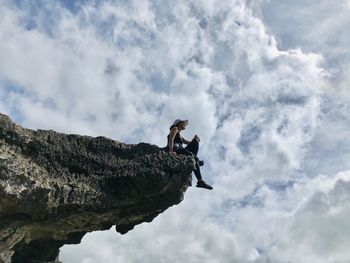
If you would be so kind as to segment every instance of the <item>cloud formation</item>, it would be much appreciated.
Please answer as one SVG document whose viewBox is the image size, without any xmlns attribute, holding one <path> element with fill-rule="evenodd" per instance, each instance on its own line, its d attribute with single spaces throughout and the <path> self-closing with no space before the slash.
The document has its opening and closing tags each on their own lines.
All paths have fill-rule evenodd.
<svg viewBox="0 0 350 263">
<path fill-rule="evenodd" d="M 337 100 L 338 93 L 331 89 L 337 82 L 342 93 L 347 82 L 345 71 L 348 60 L 339 59 L 350 53 L 345 48 L 346 38 L 321 34 L 316 24 L 310 29 L 299 13 L 301 4 L 309 14 L 318 1 L 309 1 L 305 7 L 302 2 L 250 1 L 237 0 L 233 1 L 77 1 L 73 4 L 67 1 L 44 2 L 0 0 L 0 110 L 9 115 L 26 127 L 48 129 L 94 136 L 101 135 L 132 143 L 145 141 L 165 146 L 169 126 L 177 117 L 190 119 L 189 129 L 185 131 L 184 137 L 190 139 L 196 132 L 201 138 L 200 156 L 207 162 L 203 172 L 205 178 L 214 184 L 214 192 L 204 192 L 195 188 L 187 190 L 185 202 L 168 210 L 149 224 L 142 224 L 125 236 L 117 235 L 113 230 L 88 234 L 79 246 L 64 246 L 60 258 L 65 262 L 330 262 L 349 262 L 347 230 L 349 226 L 346 220 L 349 210 L 347 203 L 350 173 L 348 129 L 349 112 L 346 99 Z M 341 31 L 346 16 L 337 17 L 332 12 L 331 25 L 322 22 L 322 32 Z M 301 27 L 278 27 L 285 24 L 277 14 L 285 13 L 287 6 Z M 320 16 L 327 4 L 323 2 L 315 12 Z M 333 6 L 338 11 L 346 2 L 338 0 Z M 295 37 L 297 28 L 306 37 L 301 41 Z M 322 47 L 315 40 L 326 36 Z M 339 48 L 331 52 L 333 45 Z M 337 71 L 338 64 L 342 74 Z"/>
<path fill-rule="evenodd" d="M 317 130 L 313 140 L 309 155 L 310 160 L 305 167 L 310 174 L 327 173 L 336 173 L 344 169 L 349 169 L 350 165 L 348 161 L 350 147 L 350 143 L 347 138 L 346 131 L 350 122 L 349 116 L 349 106 L 350 100 L 348 87 L 350 83 L 349 75 L 350 61 L 349 50 L 350 38 L 345 30 L 350 26 L 349 7 L 349 1 L 345 0 L 327 1 L 282 1 L 268 0 L 262 6 L 261 16 L 267 27 L 271 33 L 277 36 L 279 46 L 284 49 L 295 48 L 300 48 L 305 51 L 319 53 L 324 57 L 324 66 L 328 71 L 327 84 L 323 88 L 325 93 L 322 102 L 322 125 Z"/>
</svg>

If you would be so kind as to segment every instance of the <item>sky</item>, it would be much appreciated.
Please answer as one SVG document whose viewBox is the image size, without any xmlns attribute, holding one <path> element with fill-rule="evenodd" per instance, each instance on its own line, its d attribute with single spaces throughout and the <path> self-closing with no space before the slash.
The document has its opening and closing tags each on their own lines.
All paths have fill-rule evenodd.
<svg viewBox="0 0 350 263">
<path fill-rule="evenodd" d="M 214 187 L 213 192 L 190 186 L 182 203 L 165 211 L 150 223 L 142 223 L 123 236 L 113 230 L 88 233 L 79 245 L 66 245 L 61 249 L 60 260 L 64 262 L 206 262 L 307 263 L 314 262 L 341 263 L 350 262 L 350 205 L 348 201 L 350 197 L 350 49 L 350 0 L 198 0 L 194 1 L 140 0 L 99 1 L 95 0 L 0 0 L 0 111 L 24 127 L 34 129 L 52 129 L 60 132 L 108 137 L 127 143 L 146 142 L 164 147 L 170 124 L 177 118 L 189 119 L 189 125 L 182 135 L 189 140 L 197 133 L 201 139 L 199 157 L 205 161 L 202 171 L 204 179 Z"/>
</svg>

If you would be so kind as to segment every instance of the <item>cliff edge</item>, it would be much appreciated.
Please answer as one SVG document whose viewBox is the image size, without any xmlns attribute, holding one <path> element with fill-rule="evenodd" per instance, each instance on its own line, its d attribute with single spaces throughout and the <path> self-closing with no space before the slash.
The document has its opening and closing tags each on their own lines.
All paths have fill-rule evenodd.
<svg viewBox="0 0 350 263">
<path fill-rule="evenodd" d="M 191 181 L 191 173 L 195 167 L 193 158 L 185 156 L 172 156 L 157 146 L 145 143 L 127 144 L 103 137 L 94 137 L 60 133 L 50 130 L 29 130 L 13 123 L 8 116 L 0 114 L 0 262 L 58 262 L 59 248 L 65 244 L 79 243 L 87 232 L 108 229 L 114 225 L 117 232 L 124 234 L 141 222 L 149 222 L 160 213 L 183 200 L 183 195 Z"/>
</svg>

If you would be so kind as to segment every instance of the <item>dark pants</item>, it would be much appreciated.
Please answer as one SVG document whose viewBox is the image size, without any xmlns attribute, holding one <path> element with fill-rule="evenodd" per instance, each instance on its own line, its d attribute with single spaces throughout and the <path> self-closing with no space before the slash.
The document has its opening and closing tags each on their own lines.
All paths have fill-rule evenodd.
<svg viewBox="0 0 350 263">
<path fill-rule="evenodd" d="M 194 156 L 194 157 L 196 161 L 196 166 L 195 164 L 196 169 L 194 171 L 195 177 L 196 175 L 197 180 L 201 180 L 202 178 L 199 164 L 199 160 L 197 156 L 197 155 L 199 148 L 199 142 L 195 139 L 193 139 L 185 148 L 181 147 L 179 147 L 174 151 L 178 154 L 190 155 Z"/>
</svg>

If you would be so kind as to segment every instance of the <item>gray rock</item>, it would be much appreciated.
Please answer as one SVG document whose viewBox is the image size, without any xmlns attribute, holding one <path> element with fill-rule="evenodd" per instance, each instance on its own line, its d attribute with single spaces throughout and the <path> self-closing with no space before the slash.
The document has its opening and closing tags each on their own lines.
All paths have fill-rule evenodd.
<svg viewBox="0 0 350 263">
<path fill-rule="evenodd" d="M 65 244 L 78 244 L 87 232 L 110 229 L 113 225 L 119 233 L 124 234 L 141 222 L 150 222 L 167 208 L 182 201 L 184 193 L 191 182 L 191 173 L 195 168 L 193 158 L 183 155 L 171 156 L 163 148 L 145 143 L 127 144 L 103 137 L 94 137 L 60 133 L 50 130 L 35 130 L 26 129 L 12 122 L 8 116 L 0 114 L 0 262 L 58 262 L 59 248 Z"/>
</svg>

